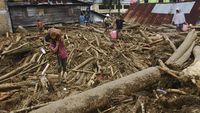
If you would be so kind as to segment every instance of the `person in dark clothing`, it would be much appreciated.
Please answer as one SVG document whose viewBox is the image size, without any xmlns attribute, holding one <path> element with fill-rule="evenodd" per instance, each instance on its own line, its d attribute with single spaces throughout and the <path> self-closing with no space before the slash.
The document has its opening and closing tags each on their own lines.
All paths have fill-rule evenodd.
<svg viewBox="0 0 200 113">
<path fill-rule="evenodd" d="M 116 21 L 116 26 L 117 34 L 117 38 L 119 38 L 121 30 L 123 29 L 123 22 L 125 22 L 122 17 L 123 16 L 119 16 L 118 20 L 117 18 Z"/>
</svg>

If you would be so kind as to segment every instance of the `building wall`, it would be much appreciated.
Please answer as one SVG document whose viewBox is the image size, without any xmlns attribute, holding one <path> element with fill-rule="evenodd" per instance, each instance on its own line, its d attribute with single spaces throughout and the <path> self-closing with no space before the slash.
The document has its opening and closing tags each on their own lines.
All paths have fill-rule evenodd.
<svg viewBox="0 0 200 113">
<path fill-rule="evenodd" d="M 20 25 L 23 26 L 35 26 L 38 19 L 42 20 L 45 24 L 63 23 L 79 22 L 80 8 L 77 6 L 56 6 L 44 5 L 42 6 L 14 6 L 10 7 L 10 12 L 12 20 L 13 27 L 15 28 Z"/>
<path fill-rule="evenodd" d="M 104 14 L 109 13 L 109 9 L 100 9 L 99 6 L 104 4 L 99 3 L 96 3 L 92 6 L 92 10 L 96 11 L 94 12 L 103 13 Z M 124 13 L 129 9 L 125 7 L 130 5 L 130 3 L 121 3 L 122 7 L 120 10 L 121 13 Z M 111 13 L 118 13 L 117 5 L 114 5 L 114 9 L 111 10 Z"/>
<path fill-rule="evenodd" d="M 9 14 L 7 8 L 6 2 L 4 0 L 0 0 L 0 35 L 1 35 L 7 32 L 12 32 L 12 27 L 11 26 Z"/>
</svg>

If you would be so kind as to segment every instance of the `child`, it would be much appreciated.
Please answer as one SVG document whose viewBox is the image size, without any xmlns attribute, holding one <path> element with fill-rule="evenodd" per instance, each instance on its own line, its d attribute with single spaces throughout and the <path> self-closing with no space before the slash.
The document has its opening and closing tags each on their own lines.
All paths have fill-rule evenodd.
<svg viewBox="0 0 200 113">
<path fill-rule="evenodd" d="M 41 32 L 44 30 L 44 25 L 42 21 L 41 20 L 37 20 L 37 27 L 40 33 Z"/>
<path fill-rule="evenodd" d="M 50 30 L 49 28 L 48 34 L 45 38 L 46 41 L 49 42 L 50 42 L 50 46 L 49 46 L 50 48 L 53 52 L 54 53 L 56 54 L 58 62 L 58 70 L 59 74 L 61 72 L 64 72 L 60 75 L 62 76 L 66 71 L 66 67 L 67 63 L 66 64 L 67 58 L 67 52 L 65 46 L 64 41 L 61 34 L 61 30 L 53 28 L 51 28 Z"/>
</svg>

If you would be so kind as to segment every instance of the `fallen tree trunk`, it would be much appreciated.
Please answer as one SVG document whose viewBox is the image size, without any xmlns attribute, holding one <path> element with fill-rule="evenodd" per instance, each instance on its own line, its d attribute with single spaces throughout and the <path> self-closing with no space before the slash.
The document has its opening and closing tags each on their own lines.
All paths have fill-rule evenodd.
<svg viewBox="0 0 200 113">
<path fill-rule="evenodd" d="M 195 47 L 195 42 L 193 42 L 189 49 L 175 62 L 175 65 L 180 66 L 189 59 L 192 52 L 194 45 Z"/>
<path fill-rule="evenodd" d="M 186 81 L 190 80 L 200 88 L 200 46 L 195 46 L 193 50 L 193 52 L 195 59 L 192 65 L 188 67 L 181 72 L 181 78 Z"/>
<path fill-rule="evenodd" d="M 111 97 L 114 97 L 120 94 L 128 95 L 134 92 L 136 92 L 148 86 L 150 86 L 155 83 L 160 79 L 160 72 L 158 68 L 159 67 L 152 67 L 136 73 L 135 73 L 117 80 L 107 83 L 97 87 L 78 94 L 76 95 L 70 96 L 62 100 L 59 100 L 51 104 L 31 112 L 32 113 L 86 113 L 101 107 L 103 107 L 108 104 L 111 100 L 110 96 Z"/>
<path fill-rule="evenodd" d="M 191 47 L 192 44 L 195 40 L 197 36 L 196 32 L 194 31 L 196 30 L 191 30 L 193 31 L 189 32 L 185 40 L 184 41 L 179 47 L 172 55 L 166 62 L 167 66 L 168 65 L 172 64 L 176 61 L 187 51 L 189 47 Z"/>
</svg>

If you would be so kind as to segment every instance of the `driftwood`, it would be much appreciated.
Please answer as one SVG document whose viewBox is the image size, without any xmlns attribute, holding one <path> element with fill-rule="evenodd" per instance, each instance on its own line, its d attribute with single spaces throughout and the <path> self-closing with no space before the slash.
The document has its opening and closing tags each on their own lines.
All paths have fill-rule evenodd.
<svg viewBox="0 0 200 113">
<path fill-rule="evenodd" d="M 29 111 L 42 107 L 47 105 L 51 103 L 43 103 L 45 104 L 41 104 L 37 105 L 24 108 L 16 110 L 11 111 L 10 113 L 19 113 L 23 112 L 27 111 L 25 112 Z"/>
<path fill-rule="evenodd" d="M 2 101 L 10 97 L 16 92 L 19 90 L 11 90 L 13 91 L 4 92 L 0 92 L 0 101 Z M 1 113 L 1 110 L 0 112 Z"/>
<path fill-rule="evenodd" d="M 28 81 L 24 81 L 26 82 L 13 83 L 9 83 L 1 84 L 0 87 L 0 91 L 11 90 L 20 88 L 26 86 L 34 86 L 35 84 L 35 83 Z"/>
<path fill-rule="evenodd" d="M 169 24 L 162 24 L 162 26 L 167 27 L 171 29 L 176 29 L 176 26 Z"/>
<path fill-rule="evenodd" d="M 140 27 L 140 24 L 136 24 L 134 25 L 130 24 L 132 25 L 126 26 L 122 29 L 132 29 Z"/>
<path fill-rule="evenodd" d="M 1 81 L 12 76 L 23 69 L 24 68 L 31 64 L 32 63 L 28 63 L 19 67 L 4 75 L 0 76 L 0 81 Z"/>
<path fill-rule="evenodd" d="M 179 75 L 178 77 L 179 72 L 177 72 L 168 68 L 164 63 L 163 61 L 159 59 L 158 61 L 160 66 L 159 69 L 165 72 L 174 77 L 178 79 L 180 79 Z"/>
<path fill-rule="evenodd" d="M 200 46 L 195 46 L 193 49 L 193 54 L 195 58 L 195 59 L 192 65 L 183 70 L 181 73 L 182 76 L 181 76 L 185 81 L 190 80 L 200 88 Z"/>
<path fill-rule="evenodd" d="M 166 62 L 167 65 L 171 65 L 169 64 L 173 65 L 175 61 L 176 61 L 185 53 L 195 40 L 197 36 L 196 32 L 194 31 L 196 30 L 191 30 L 193 31 L 189 32 L 185 40 L 184 41 L 179 47 L 172 55 Z"/>
<path fill-rule="evenodd" d="M 167 89 L 166 92 L 169 93 L 175 93 L 184 95 L 188 94 L 186 92 L 176 89 Z"/>
<path fill-rule="evenodd" d="M 189 106 L 194 105 L 199 105 L 200 103 L 200 97 L 193 95 L 182 95 L 180 96 L 179 96 L 175 98 L 170 99 L 168 98 L 162 98 L 160 99 L 161 103 L 161 105 L 164 105 L 162 106 L 169 108 L 167 107 L 174 108 L 180 108 L 184 105 L 191 105 Z"/>
<path fill-rule="evenodd" d="M 145 113 L 145 109 L 144 106 L 146 98 L 143 96 L 139 96 L 134 106 L 131 110 L 133 113 L 137 113 L 139 109 L 140 107 L 142 112 L 143 113 Z"/>
<path fill-rule="evenodd" d="M 148 38 L 144 32 L 145 31 L 139 30 L 139 31 L 143 38 L 144 36 L 145 40 L 149 43 L 152 43 L 152 41 Z"/>
<path fill-rule="evenodd" d="M 97 87 L 78 94 L 76 95 L 70 96 L 62 100 L 59 100 L 51 104 L 34 111 L 30 112 L 33 113 L 55 113 L 59 112 L 78 113 L 85 113 L 108 104 L 111 96 L 114 97 L 119 94 L 125 94 L 127 95 L 140 90 L 157 82 L 160 78 L 160 72 L 158 68 L 156 67 L 152 67 L 136 73 L 135 73 L 120 79 L 107 83 Z"/>
<path fill-rule="evenodd" d="M 180 66 L 189 59 L 189 58 L 192 53 L 193 47 L 195 46 L 195 42 L 193 42 L 189 49 L 175 62 L 175 65 Z"/>
<path fill-rule="evenodd" d="M 169 42 L 170 45 L 173 50 L 176 51 L 176 47 L 173 42 L 169 39 L 167 35 L 164 35 L 163 38 L 168 42 Z"/>
<path fill-rule="evenodd" d="M 2 55 L 8 54 L 21 48 L 29 44 L 30 43 L 25 43 L 13 49 L 5 51 L 2 52 Z"/>
</svg>

